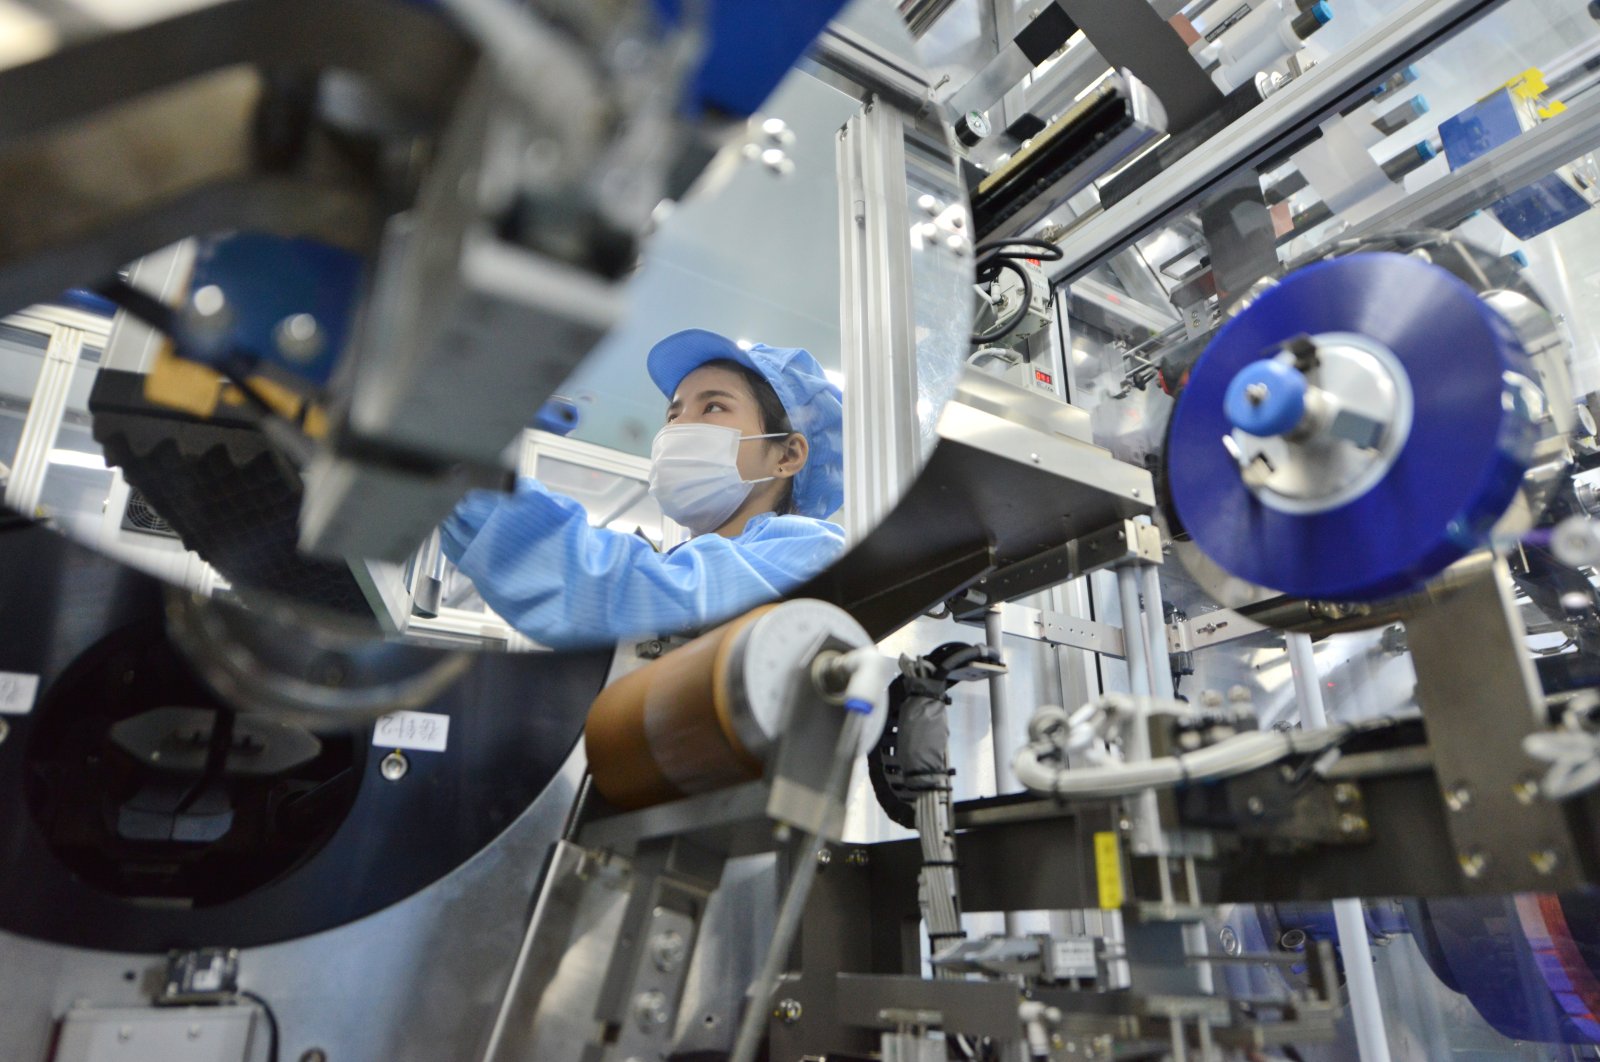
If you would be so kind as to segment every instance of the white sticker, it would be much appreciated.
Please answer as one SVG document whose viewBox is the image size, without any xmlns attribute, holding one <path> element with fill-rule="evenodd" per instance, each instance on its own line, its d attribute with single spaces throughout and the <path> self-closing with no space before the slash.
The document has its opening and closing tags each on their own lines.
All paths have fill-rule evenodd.
<svg viewBox="0 0 1600 1062">
<path fill-rule="evenodd" d="M 6 672 L 0 672 L 0 714 L 26 714 L 32 711 L 39 683 L 39 676 L 34 674 Z"/>
<path fill-rule="evenodd" d="M 450 717 L 442 714 L 402 711 L 380 717 L 376 722 L 372 745 L 386 748 L 441 752 L 446 750 Z"/>
</svg>

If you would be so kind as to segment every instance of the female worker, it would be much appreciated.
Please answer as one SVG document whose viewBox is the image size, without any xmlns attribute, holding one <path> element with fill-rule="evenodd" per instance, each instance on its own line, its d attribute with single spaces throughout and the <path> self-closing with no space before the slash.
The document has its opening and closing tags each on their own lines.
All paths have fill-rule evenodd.
<svg viewBox="0 0 1600 1062">
<path fill-rule="evenodd" d="M 822 570 L 845 549 L 842 529 L 824 519 L 842 505 L 842 394 L 807 350 L 756 345 L 746 350 L 721 335 L 693 328 L 664 338 L 647 355 L 647 372 L 669 402 L 665 424 L 653 442 L 649 490 L 665 514 L 692 532 L 691 540 L 662 555 L 636 535 L 591 526 L 581 505 L 525 478 L 511 496 L 476 491 L 467 497 L 442 527 L 443 551 L 474 584 L 487 604 L 519 630 L 547 646 L 584 645 L 625 637 L 699 628 L 780 596 Z"/>
</svg>

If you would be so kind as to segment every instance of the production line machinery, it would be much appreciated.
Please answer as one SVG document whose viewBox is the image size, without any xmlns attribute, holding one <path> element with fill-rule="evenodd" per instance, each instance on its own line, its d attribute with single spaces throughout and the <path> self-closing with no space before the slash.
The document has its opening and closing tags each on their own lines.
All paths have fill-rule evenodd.
<svg viewBox="0 0 1600 1062">
<path fill-rule="evenodd" d="M 1568 328 L 1513 255 L 1474 245 L 1456 225 L 1483 206 L 1509 231 L 1543 232 L 1586 211 L 1578 127 L 1526 79 L 1473 106 L 1439 144 L 1464 176 L 1401 219 L 1412 159 L 1379 164 L 1365 139 L 1415 122 L 1426 107 L 1379 109 L 1418 78 L 1409 64 L 1497 5 L 1426 2 L 1316 65 L 1301 51 L 1333 14 L 1325 4 L 1260 3 L 1208 23 L 1205 5 L 1044 4 L 948 95 L 836 26 L 823 33 L 819 76 L 852 82 L 869 102 L 839 137 L 849 284 L 872 293 L 846 309 L 852 398 L 893 444 L 853 459 L 866 483 L 895 446 L 929 445 L 838 563 L 789 597 L 712 629 L 583 653 L 483 654 L 373 640 L 356 559 L 404 559 L 467 485 L 499 481 L 502 446 L 616 316 L 621 278 L 656 203 L 688 187 L 756 108 L 838 5 L 781 5 L 781 33 L 737 3 L 715 3 L 701 26 L 671 5 L 441 5 L 350 4 L 347 12 L 233 0 L 0 72 L 18 107 L 0 145 L 25 181 L 5 194 L 0 290 L 15 305 L 85 282 L 165 339 L 154 371 L 100 370 L 89 405 L 104 453 L 235 583 L 236 603 L 184 594 L 16 515 L 0 523 L 0 853 L 0 1054 L 23 1059 L 345 1060 L 370 1058 L 851 1060 L 1390 1057 L 1370 948 L 1400 938 L 1495 1031 L 1586 1059 L 1600 1040 L 1600 703 L 1593 438 Z M 67 208 L 49 195 L 77 137 L 105 147 L 160 126 L 217 168 Z M 1406 704 L 1358 718 L 1325 691 L 1311 640 L 1376 629 L 1415 669 Z M 1297 719 L 1271 719 L 1257 690 L 1205 682 L 1206 624 L 1282 639 Z M 1164 414 L 1155 445 L 1137 455 L 1080 405 L 1079 344 L 1134 320 L 1105 413 L 1146 398 Z M 1102 681 L 1077 700 L 1016 697 L 1018 633 L 1057 652 L 1092 651 Z M 202 235 L 168 303 L 112 271 L 170 237 Z M 1141 319 L 1128 247 L 1162 225 L 1174 281 Z M 970 781 L 963 696 L 988 683 L 994 786 Z M 869 842 L 847 828 L 855 779 L 910 836 Z M 1472 185 L 1515 136 L 1563 165 Z M 914 313 L 918 262 L 958 277 L 933 324 Z M 1049 611 L 1052 594 L 1089 582 L 1103 597 L 1093 615 Z M 1567 634 L 1573 651 L 1530 652 L 1528 612 Z M 529 329 L 560 339 L 537 373 L 516 352 Z M 1192 581 L 1211 603 L 1189 618 L 1163 604 Z M 955 365 L 932 365 L 918 330 L 959 347 Z M 1287 209 L 1312 192 L 1326 220 Z M 1349 234 L 1306 247 L 1335 218 Z M 1238 147 L 1218 174 L 1213 144 Z"/>
</svg>

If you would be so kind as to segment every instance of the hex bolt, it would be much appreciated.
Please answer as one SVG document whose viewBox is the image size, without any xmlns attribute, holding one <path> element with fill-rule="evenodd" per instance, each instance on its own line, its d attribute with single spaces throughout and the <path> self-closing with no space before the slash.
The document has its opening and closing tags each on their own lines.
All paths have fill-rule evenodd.
<svg viewBox="0 0 1600 1062">
<path fill-rule="evenodd" d="M 636 1023 L 643 1032 L 651 1033 L 665 1026 L 671 1017 L 665 995 L 661 991 L 652 990 L 640 993 L 635 997 L 633 1010 Z"/>
<path fill-rule="evenodd" d="M 830 848 L 824 847 L 818 850 L 816 854 L 816 860 L 820 866 L 828 866 L 832 860 L 832 854 Z"/>
<path fill-rule="evenodd" d="M 1472 789 L 1464 782 L 1459 782 L 1447 791 L 1445 795 L 1445 801 L 1448 808 L 1453 812 L 1461 812 L 1472 803 Z"/>
<path fill-rule="evenodd" d="M 672 973 L 681 966 L 687 953 L 687 943 L 683 935 L 675 930 L 667 930 L 655 935 L 651 943 L 651 955 L 656 968 L 664 973 Z"/>
<path fill-rule="evenodd" d="M 308 313 L 298 313 L 283 318 L 274 329 L 274 342 L 280 354 L 292 362 L 307 362 L 313 360 L 325 349 L 325 336 L 316 318 Z"/>
<path fill-rule="evenodd" d="M 406 776 L 409 770 L 409 761 L 401 751 L 393 750 L 380 761 L 380 774 L 386 781 L 397 782 Z"/>
<path fill-rule="evenodd" d="M 792 998 L 785 998 L 777 1003 L 774 1008 L 773 1016 L 786 1025 L 793 1025 L 799 1021 L 803 1013 L 803 1009 L 800 1002 Z"/>
<path fill-rule="evenodd" d="M 1541 875 L 1547 876 L 1553 873 L 1559 865 L 1560 860 L 1558 854 L 1552 849 L 1543 849 L 1530 853 L 1529 857 L 1531 865 Z"/>
</svg>

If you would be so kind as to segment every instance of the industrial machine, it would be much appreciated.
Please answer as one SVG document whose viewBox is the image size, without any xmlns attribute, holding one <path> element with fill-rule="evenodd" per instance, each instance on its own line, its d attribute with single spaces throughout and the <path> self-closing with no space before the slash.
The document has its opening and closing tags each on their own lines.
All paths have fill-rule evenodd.
<svg viewBox="0 0 1600 1062">
<path fill-rule="evenodd" d="M 0 295 L 0 792 L 0 1057 L 44 1062 L 441 1060 L 1321 1060 L 1600 1059 L 1600 462 L 1594 151 L 1600 147 L 1600 14 L 1568 0 L 1248 0 L 571 3 L 564 0 L 223 0 L 118 12 L 90 3 L 0 6 Z M 649 463 L 621 429 L 599 442 L 588 380 L 618 373 L 607 343 L 667 319 L 649 274 L 679 232 L 706 238 L 675 266 L 721 300 L 707 235 L 721 224 L 751 261 L 749 217 L 782 221 L 837 255 L 837 349 L 815 351 L 845 390 L 845 555 L 775 601 L 698 629 L 555 653 L 486 610 L 443 555 L 437 526 L 469 489 L 503 489 L 520 472 L 588 503 L 591 520 L 672 548 L 683 536 L 645 498 Z M 790 128 L 833 111 L 819 168 Z M 799 205 L 820 188 L 827 226 Z"/>
</svg>

